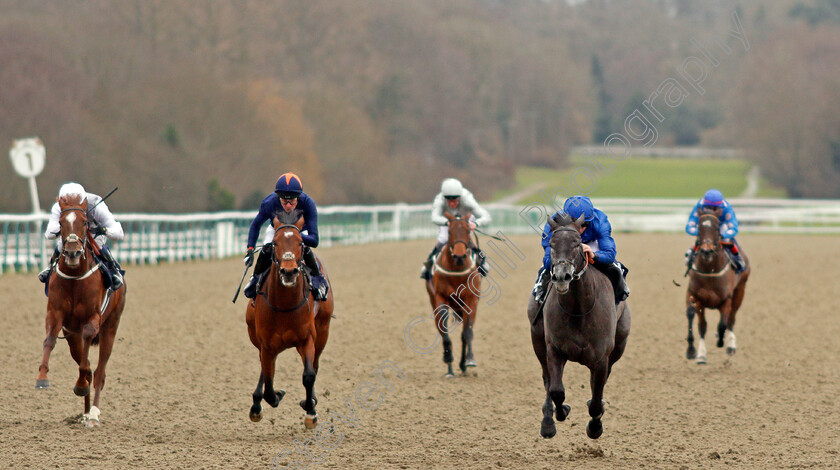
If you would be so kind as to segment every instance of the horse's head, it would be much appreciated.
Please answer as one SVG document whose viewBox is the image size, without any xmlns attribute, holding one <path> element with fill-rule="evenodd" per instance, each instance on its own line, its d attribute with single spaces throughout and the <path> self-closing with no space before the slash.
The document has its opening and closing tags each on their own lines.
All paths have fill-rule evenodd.
<svg viewBox="0 0 840 470">
<path fill-rule="evenodd" d="M 294 286 L 300 273 L 303 262 L 303 253 L 304 245 L 301 231 L 304 224 L 301 211 L 294 210 L 288 213 L 284 211 L 278 212 L 273 219 L 273 226 L 275 230 L 273 241 L 274 248 L 272 258 L 273 263 L 278 266 L 278 275 L 283 286 L 288 287 Z"/>
<path fill-rule="evenodd" d="M 446 212 L 445 215 L 448 220 L 448 227 L 449 235 L 447 245 L 451 255 L 458 265 L 464 264 L 468 255 L 468 249 L 470 241 L 470 232 L 469 221 L 472 213 L 468 212 L 464 217 L 459 216 L 454 216 Z"/>
<path fill-rule="evenodd" d="M 721 209 L 702 208 L 698 212 L 698 233 L 696 242 L 702 260 L 711 261 L 716 253 L 721 241 L 720 230 L 720 223 L 719 218 L 721 214 Z"/>
<path fill-rule="evenodd" d="M 87 243 L 87 198 L 83 195 L 69 194 L 56 199 L 58 203 L 61 211 L 59 220 L 60 228 L 60 235 L 63 247 L 62 254 L 68 267 L 77 267 L 85 255 L 85 251 Z"/>
<path fill-rule="evenodd" d="M 549 217 L 548 221 L 551 231 L 551 237 L 549 243 L 551 254 L 551 278 L 559 294 L 564 294 L 569 291 L 570 283 L 581 278 L 586 269 L 587 263 L 581 245 L 581 229 L 584 223 L 584 216 L 582 215 L 576 220 L 572 219 L 567 213 L 560 213 L 557 218 Z"/>
</svg>

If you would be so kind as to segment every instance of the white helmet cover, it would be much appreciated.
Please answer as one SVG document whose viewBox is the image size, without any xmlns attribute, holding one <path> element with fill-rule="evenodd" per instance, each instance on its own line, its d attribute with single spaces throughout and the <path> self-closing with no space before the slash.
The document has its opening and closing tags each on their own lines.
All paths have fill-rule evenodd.
<svg viewBox="0 0 840 470">
<path fill-rule="evenodd" d="M 457 196 L 459 197 L 463 195 L 464 188 L 460 181 L 456 179 L 452 178 L 447 178 L 442 182 L 441 189 L 443 196 Z"/>
<path fill-rule="evenodd" d="M 70 182 L 72 183 L 67 183 L 61 186 L 58 197 L 60 198 L 69 195 L 79 195 L 83 197 L 86 196 L 86 192 L 82 185 L 76 183 Z"/>
</svg>

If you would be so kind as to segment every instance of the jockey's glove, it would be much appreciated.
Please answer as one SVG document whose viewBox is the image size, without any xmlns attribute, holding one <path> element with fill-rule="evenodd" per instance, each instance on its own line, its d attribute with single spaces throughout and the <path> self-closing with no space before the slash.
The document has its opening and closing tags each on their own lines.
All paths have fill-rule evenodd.
<svg viewBox="0 0 840 470">
<path fill-rule="evenodd" d="M 98 227 L 94 227 L 91 231 L 92 235 L 95 237 L 102 235 L 106 235 L 107 233 L 107 229 L 103 226 L 96 226 Z"/>
<path fill-rule="evenodd" d="M 254 248 L 250 247 L 247 250 L 245 257 L 244 256 L 243 261 L 246 267 L 250 267 L 253 263 L 254 259 Z"/>
</svg>

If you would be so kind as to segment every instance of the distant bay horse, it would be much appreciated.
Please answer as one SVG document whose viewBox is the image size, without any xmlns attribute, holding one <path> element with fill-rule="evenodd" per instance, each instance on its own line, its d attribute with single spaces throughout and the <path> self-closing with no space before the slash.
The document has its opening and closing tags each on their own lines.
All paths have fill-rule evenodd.
<svg viewBox="0 0 840 470">
<path fill-rule="evenodd" d="M 707 360 L 707 351 L 704 339 L 707 327 L 705 312 L 707 308 L 720 310 L 720 319 L 717 329 L 717 348 L 726 345 L 726 352 L 730 357 L 736 353 L 736 337 L 733 330 L 736 314 L 744 298 L 746 284 L 751 271 L 749 261 L 745 253 L 740 251 L 747 269 L 738 274 L 732 269 L 729 257 L 721 243 L 720 222 L 717 213 L 709 208 L 700 211 L 698 222 L 698 232 L 696 242 L 697 253 L 689 267 L 689 284 L 686 295 L 686 311 L 688 322 L 687 350 L 686 355 L 687 359 L 696 359 L 698 364 L 705 364 Z M 696 313 L 698 320 L 698 332 L 700 337 L 697 350 L 694 345 L 693 322 Z"/>
<path fill-rule="evenodd" d="M 566 395 L 562 379 L 567 360 L 577 362 L 590 369 L 591 400 L 587 403 L 591 419 L 586 428 L 587 435 L 594 440 L 604 432 L 601 420 L 604 413 L 603 391 L 613 365 L 623 355 L 630 329 L 630 310 L 625 300 L 616 305 L 613 287 L 606 275 L 596 269 L 588 269 L 589 265 L 581 245 L 581 228 L 584 221 L 582 216 L 574 221 L 566 213 L 560 213 L 557 218 L 549 217 L 548 221 L 551 231 L 551 281 L 550 290 L 541 309 L 534 296 L 530 296 L 528 315 L 531 325 L 532 345 L 542 367 L 546 397 L 542 408 L 543 414 L 540 433 L 543 438 L 552 438 L 557 432 L 552 414 L 556 411 L 556 420 L 565 421 L 572 407 L 565 403 Z"/>
<path fill-rule="evenodd" d="M 84 397 L 84 410 L 83 421 L 89 428 L 100 424 L 100 397 L 105 381 L 105 368 L 111 354 L 125 301 L 126 287 L 124 283 L 117 291 L 109 293 L 103 282 L 104 273 L 94 255 L 99 249 L 87 225 L 87 198 L 76 195 L 67 195 L 58 199 L 60 210 L 60 235 L 63 247 L 57 266 L 48 281 L 49 289 L 46 322 L 46 338 L 43 344 L 43 357 L 35 387 L 41 389 L 50 387 L 48 377 L 50 355 L 55 345 L 59 332 L 63 330 L 73 359 L 79 364 L 79 376 L 74 387 L 74 394 Z M 96 370 L 92 375 L 88 356 L 91 345 L 99 345 L 99 359 Z M 92 407 L 90 403 L 90 386 L 92 378 L 95 391 Z"/>
<path fill-rule="evenodd" d="M 261 421 L 261 401 L 265 400 L 271 407 L 277 407 L 285 394 L 283 390 L 274 391 L 275 364 L 277 355 L 288 348 L 296 347 L 304 366 L 302 381 L 305 391 L 305 399 L 299 403 L 305 412 L 304 421 L 305 427 L 311 429 L 317 427 L 316 398 L 314 392 L 314 385 L 319 367 L 319 358 L 327 342 L 334 306 L 333 289 L 328 290 L 327 301 L 317 302 L 311 294 L 309 276 L 304 271 L 302 228 L 305 222 L 299 211 L 278 212 L 273 220 L 274 234 L 271 257 L 272 265 L 262 286 L 254 299 L 247 304 L 246 321 L 250 340 L 259 351 L 261 371 L 249 415 L 253 422 Z M 324 276 L 328 279 L 327 271 L 318 258 Z"/>
<path fill-rule="evenodd" d="M 466 373 L 468 367 L 477 367 L 472 351 L 473 329 L 475 323 L 479 298 L 481 277 L 479 271 L 479 263 L 470 247 L 470 234 L 469 221 L 472 214 L 468 212 L 463 217 L 445 213 L 448 220 L 448 241 L 434 260 L 431 276 L 426 283 L 426 287 L 434 313 L 436 326 L 443 342 L 443 360 L 447 365 L 447 378 L 454 377 L 452 365 L 453 359 L 452 342 L 449 336 L 450 326 L 449 322 L 451 313 L 462 323 L 462 349 L 459 367 L 462 373 Z"/>
</svg>

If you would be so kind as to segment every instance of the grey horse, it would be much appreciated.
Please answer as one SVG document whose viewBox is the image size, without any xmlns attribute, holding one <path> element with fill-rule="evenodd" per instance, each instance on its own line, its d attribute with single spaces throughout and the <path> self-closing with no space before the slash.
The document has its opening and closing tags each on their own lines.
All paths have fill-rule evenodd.
<svg viewBox="0 0 840 470">
<path fill-rule="evenodd" d="M 587 435 L 595 440 L 604 432 L 601 420 L 604 412 L 603 391 L 613 365 L 623 354 L 629 333 L 631 321 L 629 308 L 625 301 L 615 304 L 613 289 L 608 278 L 597 269 L 588 269 L 588 263 L 581 246 L 582 216 L 574 221 L 565 212 L 547 220 L 551 229 L 551 289 L 542 307 L 531 295 L 528 307 L 528 317 L 531 323 L 531 336 L 535 353 L 541 363 L 546 394 L 540 433 L 543 438 L 551 438 L 557 433 L 552 413 L 556 411 L 556 420 L 564 421 L 572 408 L 564 403 L 566 396 L 562 380 L 563 371 L 567 361 L 577 362 L 589 368 L 592 397 L 588 404 L 590 419 L 586 429 Z"/>
</svg>

